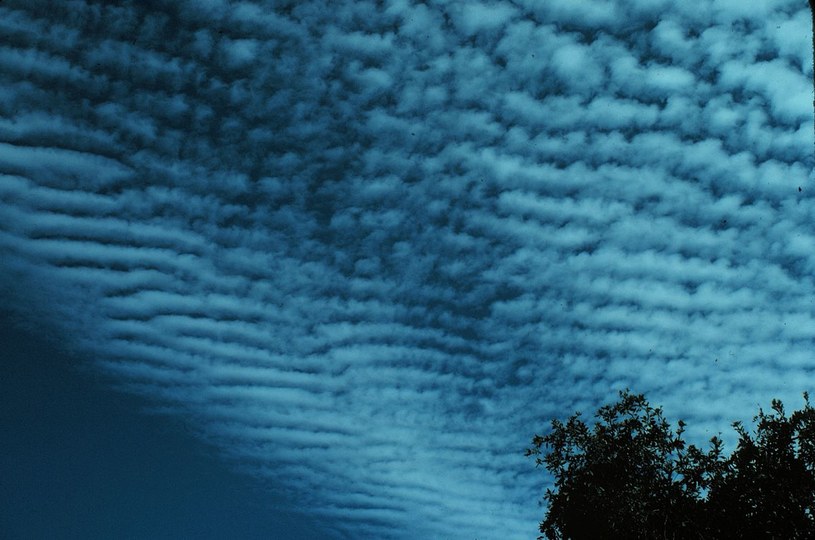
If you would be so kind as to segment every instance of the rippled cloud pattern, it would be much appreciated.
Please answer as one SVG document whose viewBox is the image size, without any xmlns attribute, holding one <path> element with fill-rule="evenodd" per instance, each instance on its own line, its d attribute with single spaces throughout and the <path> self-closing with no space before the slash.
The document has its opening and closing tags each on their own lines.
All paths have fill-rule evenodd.
<svg viewBox="0 0 815 540">
<path fill-rule="evenodd" d="M 526 538 L 535 536 L 543 478 L 521 453 L 549 418 L 591 409 L 628 386 L 686 420 L 700 442 L 777 397 L 794 401 L 813 381 L 815 238 L 810 178 L 813 162 L 810 11 L 803 1 L 526 0 L 466 1 L 368 0 L 8 1 L 0 5 L 0 295 L 26 320 L 58 335 L 115 380 L 186 419 L 237 466 L 288 491 L 338 538 Z"/>
</svg>

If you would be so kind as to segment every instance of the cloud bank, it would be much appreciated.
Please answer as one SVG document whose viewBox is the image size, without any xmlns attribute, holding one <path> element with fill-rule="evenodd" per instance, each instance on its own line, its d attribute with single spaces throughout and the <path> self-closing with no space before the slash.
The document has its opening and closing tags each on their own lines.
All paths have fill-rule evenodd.
<svg viewBox="0 0 815 540">
<path fill-rule="evenodd" d="M 30 320 L 56 331 L 126 387 L 150 396 L 189 421 L 245 470 L 275 482 L 327 524 L 335 538 L 526 538 L 535 534 L 541 483 L 521 451 L 550 418 L 593 408 L 628 385 L 688 422 L 699 442 L 776 397 L 793 400 L 813 383 L 815 239 L 809 178 L 812 169 L 810 12 L 803 1 L 660 1 L 279 1 L 11 2 L 0 5 L 0 291 Z"/>
</svg>

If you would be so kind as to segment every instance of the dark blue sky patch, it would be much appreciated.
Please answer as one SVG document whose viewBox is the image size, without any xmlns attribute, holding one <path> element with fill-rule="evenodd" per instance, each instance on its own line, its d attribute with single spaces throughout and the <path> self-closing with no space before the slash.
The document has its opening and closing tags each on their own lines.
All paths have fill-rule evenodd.
<svg viewBox="0 0 815 540">
<path fill-rule="evenodd" d="M 2 363 L 0 386 L 0 478 L 0 537 L 12 540 L 36 538 L 71 539 L 165 539 L 190 538 L 211 539 L 236 538 L 256 539 L 327 538 L 310 520 L 292 511 L 286 500 L 262 489 L 253 479 L 234 473 L 176 420 L 139 411 L 147 405 L 144 400 L 107 389 L 93 376 L 76 368 L 82 361 L 38 337 L 16 328 L 9 316 L 0 317 L 0 356 Z"/>
</svg>

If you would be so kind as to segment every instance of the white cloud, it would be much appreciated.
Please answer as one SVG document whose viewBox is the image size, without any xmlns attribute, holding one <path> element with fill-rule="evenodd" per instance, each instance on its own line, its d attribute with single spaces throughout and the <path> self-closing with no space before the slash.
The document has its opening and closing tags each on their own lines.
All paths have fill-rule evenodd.
<svg viewBox="0 0 815 540">
<path fill-rule="evenodd" d="M 464 4 L 454 4 L 449 8 L 455 20 L 457 29 L 465 36 L 470 37 L 480 32 L 500 32 L 509 22 L 517 12 L 516 8 L 506 3 L 498 2 L 493 3 L 475 2 Z"/>
<path fill-rule="evenodd" d="M 734 2 L 598 1 L 423 3 L 313 2 L 180 2 L 164 8 L 30 5 L 0 10 L 2 84 L 0 108 L 0 292 L 30 318 L 61 328 L 73 345 L 128 387 L 158 399 L 162 408 L 183 416 L 245 471 L 272 479 L 332 524 L 336 537 L 524 537 L 534 534 L 542 482 L 521 451 L 550 418 L 593 409 L 625 386 L 645 392 L 672 417 L 685 416 L 696 443 L 752 415 L 758 402 L 793 398 L 812 383 L 806 369 L 815 335 L 812 216 L 807 180 L 812 144 L 807 8 L 789 0 L 745 6 Z"/>
</svg>

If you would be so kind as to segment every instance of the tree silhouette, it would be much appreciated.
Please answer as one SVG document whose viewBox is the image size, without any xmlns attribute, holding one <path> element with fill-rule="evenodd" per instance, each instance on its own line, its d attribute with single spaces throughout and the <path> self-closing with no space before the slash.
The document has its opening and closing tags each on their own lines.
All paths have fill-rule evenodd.
<svg viewBox="0 0 815 540">
<path fill-rule="evenodd" d="M 713 539 L 746 538 L 815 539 L 815 414 L 805 393 L 805 407 L 787 418 L 781 401 L 774 400 L 769 415 L 760 409 L 754 420 L 758 422 L 753 436 L 739 423 L 733 423 L 740 440 L 732 455 L 724 458 L 721 439 L 713 437 L 707 452 L 683 441 L 685 425 L 681 420 L 673 431 L 659 408 L 651 407 L 643 395 L 623 391 L 617 403 L 599 408 L 594 426 L 589 427 L 577 412 L 564 423 L 554 419 L 550 433 L 543 436 L 536 435 L 525 455 L 534 457 L 537 465 L 544 465 L 554 478 L 554 489 L 547 489 L 544 496 L 549 510 L 540 525 L 541 539 Z"/>
</svg>

